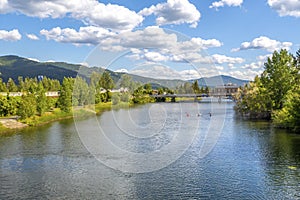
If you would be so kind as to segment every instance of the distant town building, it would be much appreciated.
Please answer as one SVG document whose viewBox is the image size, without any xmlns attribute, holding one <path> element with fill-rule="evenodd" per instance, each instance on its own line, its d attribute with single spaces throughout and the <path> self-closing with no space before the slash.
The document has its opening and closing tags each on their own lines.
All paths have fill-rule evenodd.
<svg viewBox="0 0 300 200">
<path fill-rule="evenodd" d="M 42 81 L 43 79 L 43 75 L 38 75 L 37 79 L 38 77 L 38 81 Z"/>
<path fill-rule="evenodd" d="M 26 94 L 26 92 L 0 92 L 0 96 L 7 96 L 7 95 L 12 97 L 23 96 L 21 95 Z M 49 91 L 44 94 L 48 97 L 59 97 L 59 91 Z"/>
<path fill-rule="evenodd" d="M 235 85 L 237 84 L 228 83 L 223 85 L 219 86 L 214 87 L 216 88 L 211 88 L 209 92 L 209 95 L 212 96 L 221 96 L 230 97 L 236 94 L 238 91 L 239 86 Z"/>
</svg>

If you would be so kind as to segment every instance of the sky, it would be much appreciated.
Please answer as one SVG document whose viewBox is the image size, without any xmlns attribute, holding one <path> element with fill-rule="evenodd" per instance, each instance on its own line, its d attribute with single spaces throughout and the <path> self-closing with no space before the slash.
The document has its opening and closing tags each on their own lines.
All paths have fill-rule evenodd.
<svg viewBox="0 0 300 200">
<path fill-rule="evenodd" d="M 293 54 L 300 48 L 299 36 L 300 30 L 300 1 L 296 0 L 158 0 L 151 1 L 129 0 L 98 1 L 94 0 L 0 0 L 0 55 L 16 55 L 43 62 L 56 61 L 102 67 L 117 71 L 121 71 L 155 78 L 190 79 L 218 75 L 229 75 L 237 78 L 251 80 L 263 71 L 266 60 L 275 50 L 286 49 Z"/>
</svg>

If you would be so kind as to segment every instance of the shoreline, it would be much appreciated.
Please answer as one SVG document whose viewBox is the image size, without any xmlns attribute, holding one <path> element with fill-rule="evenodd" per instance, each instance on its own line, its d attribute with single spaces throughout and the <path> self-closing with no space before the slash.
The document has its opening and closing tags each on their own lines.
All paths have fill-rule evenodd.
<svg viewBox="0 0 300 200">
<path fill-rule="evenodd" d="M 15 117 L 0 118 L 0 135 L 13 134 L 20 130 L 27 128 L 33 127 L 37 127 L 49 124 L 54 122 L 63 120 L 67 119 L 85 117 L 91 116 L 92 114 L 96 114 L 96 115 L 100 114 L 105 111 L 112 110 L 113 106 L 110 101 L 109 103 L 102 103 L 95 105 L 91 106 L 87 106 L 80 108 L 73 109 L 70 113 L 65 113 L 57 109 L 51 112 L 45 113 L 44 115 L 40 116 L 34 116 L 30 118 L 27 118 L 23 120 L 19 120 Z M 121 104 L 120 108 L 123 107 Z"/>
</svg>

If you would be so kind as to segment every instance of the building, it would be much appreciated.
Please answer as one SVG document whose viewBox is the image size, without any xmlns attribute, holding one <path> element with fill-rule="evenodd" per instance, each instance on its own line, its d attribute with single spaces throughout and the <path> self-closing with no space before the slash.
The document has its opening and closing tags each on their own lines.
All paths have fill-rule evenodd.
<svg viewBox="0 0 300 200">
<path fill-rule="evenodd" d="M 223 85 L 219 86 L 214 87 L 216 88 L 211 88 L 210 91 L 210 96 L 216 96 L 231 97 L 235 95 L 238 91 L 239 86 L 235 85 L 237 84 L 228 83 Z"/>
</svg>

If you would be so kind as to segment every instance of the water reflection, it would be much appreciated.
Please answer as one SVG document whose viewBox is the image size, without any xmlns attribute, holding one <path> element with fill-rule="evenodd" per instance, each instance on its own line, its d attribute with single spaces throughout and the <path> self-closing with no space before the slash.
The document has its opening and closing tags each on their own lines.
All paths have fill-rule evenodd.
<svg viewBox="0 0 300 200">
<path fill-rule="evenodd" d="M 199 132 L 193 140 L 191 145 L 180 158 L 166 167 L 156 171 L 138 174 L 124 173 L 107 167 L 96 160 L 83 146 L 76 132 L 75 126 L 72 120 L 67 120 L 40 127 L 23 130 L 16 134 L 0 137 L 0 199 L 300 199 L 300 136 L 282 130 L 274 129 L 268 122 L 252 122 L 236 119 L 231 105 L 229 103 L 226 108 L 226 114 L 215 110 L 215 114 L 224 115 L 225 120 L 223 130 L 216 145 L 208 155 L 202 158 L 199 153 L 203 143 L 203 134 L 207 129 L 207 122 L 212 119 L 207 115 L 202 115 L 199 124 Z M 207 113 L 210 109 L 209 105 L 204 104 L 199 107 L 203 113 Z M 115 117 L 122 117 L 124 111 L 114 112 Z M 148 117 L 140 123 L 149 122 L 150 118 Z M 91 119 L 87 119 L 81 122 L 86 123 Z M 137 143 L 138 148 L 144 143 Z M 103 120 L 104 114 L 98 118 Z M 195 108 L 193 103 L 189 108 Z M 131 150 L 135 148 L 127 146 Z M 126 141 L 127 145 L 131 143 Z"/>
</svg>

